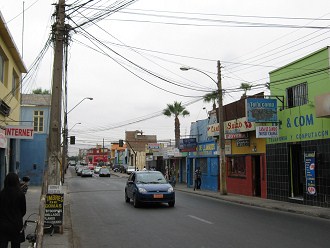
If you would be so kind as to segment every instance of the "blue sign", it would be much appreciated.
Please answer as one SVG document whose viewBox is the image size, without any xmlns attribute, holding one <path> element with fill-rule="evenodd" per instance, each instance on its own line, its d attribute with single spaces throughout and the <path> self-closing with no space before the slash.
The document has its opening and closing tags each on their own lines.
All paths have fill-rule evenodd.
<svg viewBox="0 0 330 248">
<path fill-rule="evenodd" d="M 306 180 L 306 190 L 307 194 L 312 195 L 316 195 L 315 173 L 315 152 L 305 152 L 304 155 L 305 164 Z"/>
<path fill-rule="evenodd" d="M 179 148 L 180 151 L 183 152 L 191 152 L 196 151 L 197 143 L 196 138 L 187 138 L 185 139 L 180 139 Z"/>
<path fill-rule="evenodd" d="M 249 122 L 277 122 L 277 100 L 275 99 L 253 98 L 247 98 L 246 101 L 246 115 Z"/>
</svg>

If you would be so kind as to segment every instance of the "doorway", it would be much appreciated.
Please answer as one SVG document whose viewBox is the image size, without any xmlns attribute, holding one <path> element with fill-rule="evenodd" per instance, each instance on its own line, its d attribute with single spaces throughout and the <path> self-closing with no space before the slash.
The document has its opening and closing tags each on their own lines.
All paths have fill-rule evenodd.
<svg viewBox="0 0 330 248">
<path fill-rule="evenodd" d="M 290 187 L 291 197 L 294 198 L 299 199 L 303 199 L 303 190 L 304 170 L 304 166 L 302 162 L 302 154 L 301 145 L 299 144 L 294 144 L 289 146 L 289 162 L 290 182 Z"/>
<path fill-rule="evenodd" d="M 253 185 L 254 187 L 253 192 L 254 196 L 260 197 L 261 195 L 261 181 L 260 164 L 260 156 L 252 156 L 253 170 Z"/>
</svg>

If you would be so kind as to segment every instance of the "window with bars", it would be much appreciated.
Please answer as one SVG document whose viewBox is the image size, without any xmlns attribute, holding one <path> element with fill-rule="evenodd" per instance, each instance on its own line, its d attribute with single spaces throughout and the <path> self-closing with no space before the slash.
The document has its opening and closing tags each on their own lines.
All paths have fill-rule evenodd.
<svg viewBox="0 0 330 248">
<path fill-rule="evenodd" d="M 290 108 L 305 105 L 303 104 L 307 104 L 308 100 L 308 90 L 307 83 L 302 83 L 286 89 L 287 101 L 287 107 Z"/>
<path fill-rule="evenodd" d="M 44 132 L 44 111 L 34 111 L 34 131 L 37 132 Z"/>
</svg>

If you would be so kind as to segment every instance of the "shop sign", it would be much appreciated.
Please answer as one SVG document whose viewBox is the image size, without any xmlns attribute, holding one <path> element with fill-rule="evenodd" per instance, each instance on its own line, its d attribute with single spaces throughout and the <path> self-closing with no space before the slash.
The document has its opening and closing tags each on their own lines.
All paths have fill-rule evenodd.
<svg viewBox="0 0 330 248">
<path fill-rule="evenodd" d="M 62 225 L 63 223 L 63 214 L 64 198 L 64 194 L 46 194 L 45 207 L 45 214 L 44 218 L 45 222 L 54 224 L 55 225 Z"/>
<path fill-rule="evenodd" d="M 208 125 L 207 129 L 207 133 L 209 137 L 219 136 L 219 123 L 215 123 L 215 124 Z"/>
<path fill-rule="evenodd" d="M 236 142 L 236 146 L 239 147 L 249 147 L 250 145 L 250 140 L 248 139 L 237 139 Z"/>
<path fill-rule="evenodd" d="M 242 117 L 244 118 L 241 118 L 229 121 L 224 122 L 224 130 L 225 134 L 236 133 L 246 132 L 253 131 L 256 129 L 256 126 L 254 122 L 249 122 L 247 119 L 247 117 Z"/>
<path fill-rule="evenodd" d="M 147 149 L 154 151 L 159 151 L 160 147 L 160 144 L 158 143 L 148 143 L 147 145 Z"/>
<path fill-rule="evenodd" d="M 33 139 L 34 129 L 33 127 L 23 126 L 6 126 L 5 134 L 7 138 L 20 139 Z"/>
<path fill-rule="evenodd" d="M 315 151 L 313 152 L 305 152 L 304 155 L 305 164 L 306 182 L 306 191 L 308 195 L 315 195 L 317 194 L 316 190 L 315 175 L 315 171 L 316 167 L 315 162 Z"/>
<path fill-rule="evenodd" d="M 248 138 L 248 133 L 237 133 L 233 134 L 225 134 L 225 139 L 239 139 Z"/>
<path fill-rule="evenodd" d="M 253 98 L 247 98 L 246 101 L 246 115 L 248 119 L 248 121 L 253 122 L 277 122 L 277 100 L 275 99 Z"/>
<path fill-rule="evenodd" d="M 7 139 L 5 135 L 5 130 L 1 129 L 0 130 L 0 148 L 6 148 L 7 146 Z"/>
<path fill-rule="evenodd" d="M 180 151 L 183 152 L 191 152 L 196 151 L 197 143 L 196 138 L 187 138 L 185 139 L 180 139 L 179 148 Z"/>
<path fill-rule="evenodd" d="M 279 136 L 279 130 L 278 126 L 257 126 L 256 129 L 256 138 L 274 138 Z"/>
</svg>

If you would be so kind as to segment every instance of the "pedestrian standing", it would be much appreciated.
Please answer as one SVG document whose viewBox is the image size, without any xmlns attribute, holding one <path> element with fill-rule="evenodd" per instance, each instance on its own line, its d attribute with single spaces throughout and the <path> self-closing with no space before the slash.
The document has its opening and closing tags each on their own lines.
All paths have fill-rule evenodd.
<svg viewBox="0 0 330 248">
<path fill-rule="evenodd" d="M 25 194 L 21 191 L 18 175 L 14 173 L 8 173 L 5 179 L 4 183 L 4 187 L 0 194 L 0 248 L 7 248 L 10 241 L 11 243 L 11 248 L 20 248 L 20 243 L 25 241 L 24 233 L 21 233 L 23 226 L 23 218 L 26 213 L 26 201 Z"/>
<path fill-rule="evenodd" d="M 22 181 L 20 183 L 20 187 L 23 193 L 26 194 L 28 189 L 29 181 L 30 183 L 30 178 L 28 176 L 24 176 L 22 179 Z"/>
<path fill-rule="evenodd" d="M 194 186 L 194 190 L 196 189 L 200 189 L 201 185 L 201 172 L 199 167 L 195 170 L 194 177 L 195 182 Z"/>
</svg>

